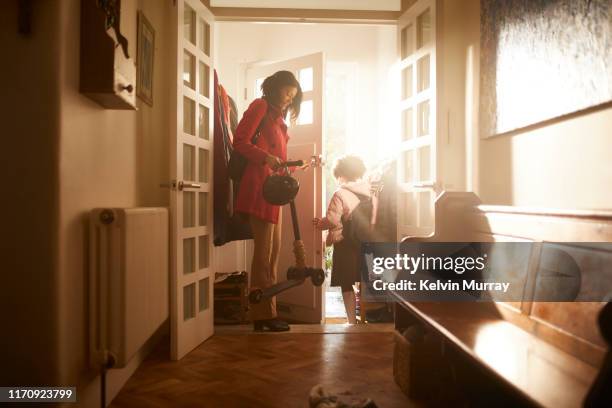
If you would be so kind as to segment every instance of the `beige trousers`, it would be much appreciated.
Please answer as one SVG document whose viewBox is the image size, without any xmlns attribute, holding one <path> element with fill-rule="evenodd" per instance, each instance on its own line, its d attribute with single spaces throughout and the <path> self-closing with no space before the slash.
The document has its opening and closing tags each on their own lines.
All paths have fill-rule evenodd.
<svg viewBox="0 0 612 408">
<path fill-rule="evenodd" d="M 251 289 L 258 288 L 262 289 L 271 286 L 277 282 L 277 274 L 278 264 L 281 242 L 281 229 L 282 211 L 279 212 L 278 224 L 270 223 L 254 216 L 249 216 L 249 220 L 254 239 L 254 249 L 251 272 Z M 258 320 L 271 319 L 277 317 L 276 306 L 276 297 L 264 299 L 258 304 L 252 304 L 250 314 L 252 320 Z"/>
</svg>

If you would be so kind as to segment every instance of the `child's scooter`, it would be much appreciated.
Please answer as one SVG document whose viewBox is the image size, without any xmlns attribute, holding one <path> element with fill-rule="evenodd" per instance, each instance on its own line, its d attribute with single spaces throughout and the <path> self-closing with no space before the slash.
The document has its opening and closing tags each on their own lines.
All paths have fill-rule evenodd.
<svg viewBox="0 0 612 408">
<path fill-rule="evenodd" d="M 250 292 L 249 299 L 251 303 L 259 303 L 265 298 L 270 298 L 293 287 L 303 284 L 308 277 L 314 286 L 320 286 L 324 283 L 325 275 L 323 269 L 319 268 L 307 267 L 305 263 L 305 252 L 303 243 L 301 239 L 296 208 L 294 199 L 299 189 L 299 183 L 293 178 L 289 174 L 288 168 L 294 166 L 298 167 L 303 165 L 303 160 L 286 162 L 281 166 L 285 168 L 286 175 L 281 175 L 275 174 L 268 176 L 264 185 L 264 198 L 272 204 L 279 205 L 290 204 L 291 214 L 294 236 L 294 241 L 293 250 L 295 258 L 295 266 L 290 267 L 287 271 L 287 280 L 263 289 L 254 289 Z"/>
</svg>

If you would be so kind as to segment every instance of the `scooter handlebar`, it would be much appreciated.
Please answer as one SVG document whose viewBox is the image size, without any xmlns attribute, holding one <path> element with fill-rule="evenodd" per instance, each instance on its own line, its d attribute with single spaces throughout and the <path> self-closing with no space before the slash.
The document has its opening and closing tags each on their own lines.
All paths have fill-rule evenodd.
<svg viewBox="0 0 612 408">
<path fill-rule="evenodd" d="M 300 167 L 304 165 L 304 161 L 302 160 L 296 160 L 292 161 L 287 161 L 282 163 L 281 167 Z"/>
</svg>

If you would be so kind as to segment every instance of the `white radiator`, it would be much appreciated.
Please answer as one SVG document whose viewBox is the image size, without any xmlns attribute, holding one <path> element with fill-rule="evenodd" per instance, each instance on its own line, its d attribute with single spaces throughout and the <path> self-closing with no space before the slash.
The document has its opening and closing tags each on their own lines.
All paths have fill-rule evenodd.
<svg viewBox="0 0 612 408">
<path fill-rule="evenodd" d="M 168 210 L 164 208 L 138 208 L 126 209 L 114 208 L 112 209 L 93 209 L 90 214 L 90 256 L 89 260 L 90 328 L 90 354 L 92 366 L 98 366 L 113 359 L 113 367 L 124 367 L 127 363 L 168 317 L 169 304 L 168 221 Z"/>
</svg>

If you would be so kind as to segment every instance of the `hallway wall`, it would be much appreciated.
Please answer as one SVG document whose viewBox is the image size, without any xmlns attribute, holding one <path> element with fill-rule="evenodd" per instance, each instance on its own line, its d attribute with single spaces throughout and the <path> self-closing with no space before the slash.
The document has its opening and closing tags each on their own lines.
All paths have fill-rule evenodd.
<svg viewBox="0 0 612 408">
<path fill-rule="evenodd" d="M 611 162 L 612 140 L 610 136 L 612 127 L 612 108 L 605 109 L 512 135 L 481 139 L 478 130 L 479 36 L 480 0 L 466 0 L 461 2 L 461 7 L 457 7 L 453 0 L 444 0 L 442 5 L 453 12 L 447 14 L 460 23 L 460 31 L 453 33 L 461 38 L 453 57 L 446 61 L 465 71 L 465 87 L 464 120 L 466 144 L 474 160 L 467 163 L 466 173 L 470 179 L 466 182 L 480 196 L 484 203 L 521 206 L 532 206 L 575 209 L 612 209 L 612 167 Z"/>
<path fill-rule="evenodd" d="M 611 131 L 612 125 L 612 108 L 567 120 L 513 136 L 489 139 L 481 141 L 480 160 L 480 195 L 485 203 L 576 209 L 612 209 L 612 163 L 611 159 L 612 145 Z M 498 158 L 502 157 L 507 167 L 500 167 Z"/>
<path fill-rule="evenodd" d="M 85 273 L 88 269 L 87 222 L 90 209 L 100 207 L 169 206 L 168 190 L 160 188 L 158 184 L 169 181 L 169 141 L 170 65 L 162 62 L 174 59 L 170 55 L 170 28 L 171 2 L 131 1 L 125 2 L 122 17 L 122 29 L 129 40 L 129 54 L 136 59 L 136 32 L 137 10 L 142 10 L 156 31 L 156 43 L 154 67 L 154 102 L 152 108 L 137 98 L 138 111 L 106 110 L 79 93 L 79 53 L 80 1 L 61 1 L 60 28 L 60 65 L 59 86 L 61 99 L 60 128 L 60 213 L 59 256 L 60 274 L 58 284 L 60 304 L 60 354 L 62 359 L 61 374 L 63 381 L 79 386 L 82 407 L 97 402 L 99 392 L 98 375 L 87 370 L 87 281 Z M 109 402 L 136 367 L 109 371 Z"/>
</svg>

